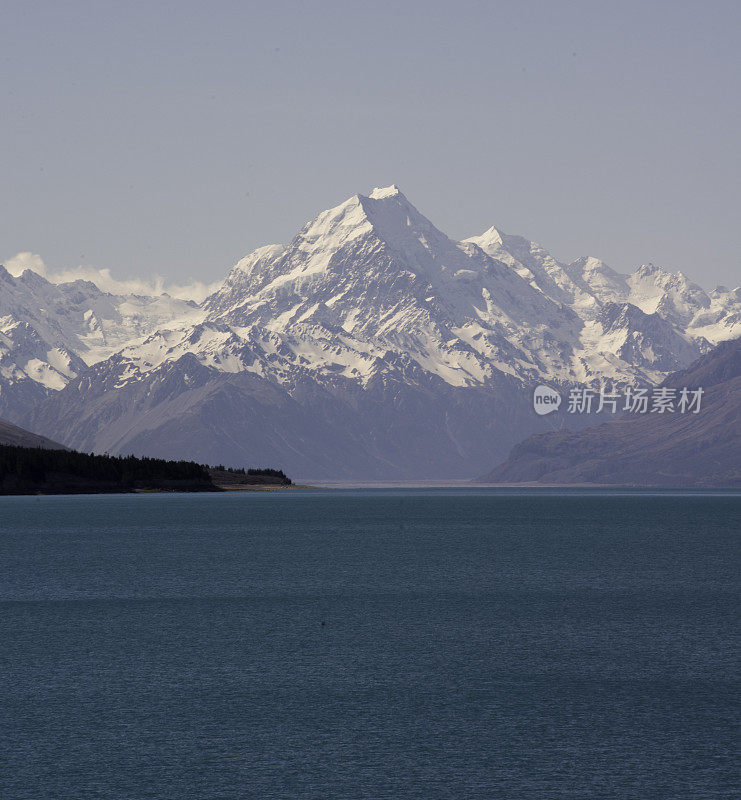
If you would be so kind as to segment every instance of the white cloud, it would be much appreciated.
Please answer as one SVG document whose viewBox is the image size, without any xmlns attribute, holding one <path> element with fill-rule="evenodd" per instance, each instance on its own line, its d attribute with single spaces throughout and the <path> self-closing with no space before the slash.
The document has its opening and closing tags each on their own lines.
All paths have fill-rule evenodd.
<svg viewBox="0 0 741 800">
<path fill-rule="evenodd" d="M 16 277 L 20 276 L 25 269 L 29 269 L 46 278 L 47 273 L 46 267 L 40 255 L 29 252 L 19 252 L 14 256 L 2 262 L 6 270 L 12 275 Z"/>
<path fill-rule="evenodd" d="M 132 294 L 155 296 L 166 293 L 175 298 L 200 302 L 220 285 L 220 281 L 209 284 L 194 279 L 182 284 L 169 283 L 162 277 L 156 275 L 147 280 L 133 278 L 120 280 L 114 277 L 108 268 L 100 269 L 88 266 L 80 266 L 49 273 L 40 255 L 28 252 L 19 253 L 3 262 L 9 273 L 17 277 L 26 269 L 30 269 L 53 283 L 60 283 L 78 280 L 92 281 L 103 291 L 113 294 Z"/>
<path fill-rule="evenodd" d="M 163 277 L 155 275 L 148 280 L 134 278 L 124 279 L 116 279 L 107 268 L 99 269 L 83 266 L 79 266 L 47 275 L 48 279 L 55 283 L 60 283 L 78 280 L 85 280 L 93 282 L 103 291 L 115 294 L 159 295 L 166 293 L 173 297 L 200 302 L 218 286 L 220 282 L 212 284 L 206 284 L 200 281 L 192 280 L 182 284 L 167 283 Z"/>
</svg>

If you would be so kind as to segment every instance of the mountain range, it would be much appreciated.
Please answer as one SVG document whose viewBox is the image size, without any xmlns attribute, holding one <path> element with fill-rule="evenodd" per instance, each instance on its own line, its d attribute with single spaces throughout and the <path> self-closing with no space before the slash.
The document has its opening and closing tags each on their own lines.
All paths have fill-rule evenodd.
<svg viewBox="0 0 741 800">
<path fill-rule="evenodd" d="M 625 276 L 592 257 L 562 264 L 536 243 L 490 228 L 482 235 L 455 242 L 439 230 L 394 186 L 351 198 L 308 222 L 288 245 L 263 246 L 236 264 L 215 292 L 200 303 L 159 296 L 112 295 L 85 281 L 55 284 L 28 270 L 16 278 L 0 267 L 0 416 L 81 450 L 192 459 L 208 463 L 277 465 L 299 478 L 366 479 L 454 478 L 484 473 L 527 435 L 556 426 L 564 416 L 537 417 L 531 406 L 532 386 L 543 381 L 556 386 L 655 385 L 720 342 L 741 335 L 741 290 L 718 287 L 708 293 L 682 275 L 648 264 Z"/>
</svg>

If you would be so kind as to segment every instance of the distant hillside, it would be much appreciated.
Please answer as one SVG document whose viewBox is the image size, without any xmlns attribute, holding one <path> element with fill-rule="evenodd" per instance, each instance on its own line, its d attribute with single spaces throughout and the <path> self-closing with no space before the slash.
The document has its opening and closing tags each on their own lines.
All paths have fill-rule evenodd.
<svg viewBox="0 0 741 800">
<path fill-rule="evenodd" d="M 508 460 L 479 480 L 486 483 L 597 484 L 660 486 L 741 486 L 741 338 L 722 344 L 687 368 L 667 378 L 663 385 L 674 388 L 704 388 L 700 414 L 674 413 L 625 416 L 579 432 L 563 431 L 532 436 L 513 448 Z"/>
<path fill-rule="evenodd" d="M 34 448 L 42 448 L 60 450 L 64 450 L 68 449 L 63 445 L 45 437 L 31 432 L 7 422 L 0 420 L 0 445 L 7 445 Z"/>
<path fill-rule="evenodd" d="M 212 482 L 207 468 L 193 462 L 143 458 L 86 454 L 64 449 L 0 445 L 0 494 L 23 494 L 118 493 L 140 491 L 220 491 Z"/>
</svg>

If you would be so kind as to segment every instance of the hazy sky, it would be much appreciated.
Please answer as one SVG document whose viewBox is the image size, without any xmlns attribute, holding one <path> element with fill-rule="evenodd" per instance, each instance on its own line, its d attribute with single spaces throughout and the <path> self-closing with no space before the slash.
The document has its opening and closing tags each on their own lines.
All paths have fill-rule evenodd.
<svg viewBox="0 0 741 800">
<path fill-rule="evenodd" d="M 741 282 L 740 210 L 741 58 L 741 5 L 737 2 L 433 2 L 82 2 L 1 1 L 0 19 L 0 260 L 21 251 L 38 252 L 53 270 L 83 265 L 108 268 L 120 278 L 157 273 L 177 282 L 192 277 L 211 282 L 257 245 L 288 241 L 305 221 L 356 193 L 396 182 L 424 215 L 455 239 L 478 234 L 491 225 L 537 240 L 561 260 L 595 254 L 622 271 L 647 261 L 683 271 L 707 287 Z"/>
</svg>

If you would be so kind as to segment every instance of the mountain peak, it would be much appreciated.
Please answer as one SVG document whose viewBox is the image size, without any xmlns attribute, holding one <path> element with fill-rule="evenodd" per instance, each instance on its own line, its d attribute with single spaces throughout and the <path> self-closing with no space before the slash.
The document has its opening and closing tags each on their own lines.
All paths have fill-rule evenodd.
<svg viewBox="0 0 741 800">
<path fill-rule="evenodd" d="M 25 268 L 19 277 L 23 283 L 37 287 L 48 285 L 50 284 L 44 277 L 34 270 L 29 268 Z"/>
<path fill-rule="evenodd" d="M 410 203 L 396 185 L 374 189 L 368 196 L 357 194 L 340 204 L 321 213 L 304 227 L 291 245 L 300 250 L 307 262 L 309 272 L 323 272 L 332 254 L 352 241 L 371 234 L 404 252 L 430 247 L 432 242 L 445 242 L 452 247 L 445 236 Z"/>
<path fill-rule="evenodd" d="M 641 276 L 663 275 L 666 271 L 662 268 L 653 264 L 652 262 L 647 262 L 649 263 L 641 264 L 635 271 L 635 273 Z"/>
<path fill-rule="evenodd" d="M 486 251 L 487 246 L 492 247 L 504 244 L 504 240 L 505 234 L 493 225 L 480 235 L 467 238 L 464 241 L 473 243 L 480 247 Z"/>
</svg>

